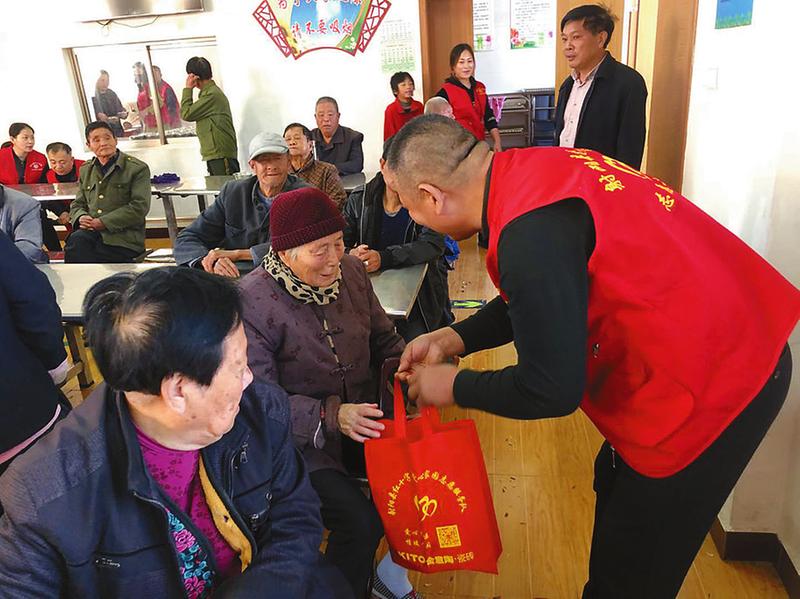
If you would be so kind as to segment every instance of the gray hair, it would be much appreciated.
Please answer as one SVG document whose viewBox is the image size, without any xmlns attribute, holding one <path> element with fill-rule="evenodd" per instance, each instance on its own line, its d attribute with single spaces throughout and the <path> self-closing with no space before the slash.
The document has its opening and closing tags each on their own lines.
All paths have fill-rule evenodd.
<svg viewBox="0 0 800 599">
<path fill-rule="evenodd" d="M 447 109 L 452 107 L 446 99 L 439 96 L 434 96 L 425 103 L 424 110 L 424 114 L 444 114 Z"/>
</svg>

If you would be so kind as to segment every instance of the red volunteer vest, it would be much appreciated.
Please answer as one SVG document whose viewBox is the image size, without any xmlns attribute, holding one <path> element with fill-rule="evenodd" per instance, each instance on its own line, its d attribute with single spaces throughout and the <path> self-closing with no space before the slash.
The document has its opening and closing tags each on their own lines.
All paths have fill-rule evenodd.
<svg viewBox="0 0 800 599">
<path fill-rule="evenodd" d="M 597 152 L 565 148 L 507 150 L 494 156 L 487 211 L 489 230 L 488 272 L 500 293 L 497 250 L 503 227 L 522 214 L 567 198 L 583 198 L 593 215 L 597 243 L 588 264 L 589 282 L 587 361 L 587 385 L 581 408 L 633 469 L 650 477 L 666 477 L 684 468 L 702 453 L 759 392 L 770 375 L 800 315 L 800 292 L 741 240 L 665 184 Z"/>
<path fill-rule="evenodd" d="M 51 169 L 47 172 L 46 177 L 48 183 L 53 184 L 59 183 L 55 171 Z M 79 173 L 81 166 L 85 161 L 77 159 L 74 159 L 75 171 L 76 177 L 73 182 L 78 182 Z"/>
<path fill-rule="evenodd" d="M 448 100 L 452 107 L 455 118 L 460 124 L 468 130 L 479 140 L 485 140 L 484 116 L 487 98 L 485 85 L 475 80 L 474 87 L 475 102 L 471 101 L 469 94 L 465 89 L 448 82 L 443 83 L 443 89 L 447 92 Z"/>
<path fill-rule="evenodd" d="M 15 185 L 20 184 L 17 174 L 15 160 L 13 154 L 13 148 L 11 146 L 0 149 L 0 183 L 7 185 Z M 24 174 L 24 183 L 27 184 L 39 183 L 43 172 L 47 166 L 47 160 L 45 156 L 34 150 L 27 155 Z"/>
</svg>

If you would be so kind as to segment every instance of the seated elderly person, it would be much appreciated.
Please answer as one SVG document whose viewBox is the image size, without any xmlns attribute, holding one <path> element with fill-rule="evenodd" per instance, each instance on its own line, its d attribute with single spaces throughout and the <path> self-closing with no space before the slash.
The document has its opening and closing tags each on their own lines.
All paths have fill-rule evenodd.
<svg viewBox="0 0 800 599">
<path fill-rule="evenodd" d="M 85 161 L 73 158 L 71 146 L 63 142 L 54 142 L 47 145 L 46 154 L 50 168 L 46 174 L 47 182 L 51 184 L 78 182 L 80 168 Z M 60 243 L 53 227 L 54 223 L 47 218 L 44 209 L 56 214 L 58 224 L 69 226 L 70 222 L 69 213 L 70 201 L 64 200 L 49 200 L 41 203 L 42 210 L 42 222 L 44 241 L 47 247 L 53 249 L 60 249 Z"/>
<path fill-rule="evenodd" d="M 439 96 L 434 96 L 425 103 L 424 114 L 439 114 L 448 118 L 455 119 L 452 107 L 448 100 Z"/>
<path fill-rule="evenodd" d="M 315 187 L 284 194 L 274 203 L 271 223 L 272 247 L 262 266 L 241 279 L 244 308 L 243 319 L 248 340 L 248 363 L 256 378 L 280 384 L 289 394 L 294 440 L 309 464 L 311 483 L 321 499 L 323 524 L 330 530 L 326 555 L 345 575 L 359 599 L 367 594 L 375 551 L 384 532 L 377 511 L 348 475 L 363 472 L 363 441 L 380 436 L 383 425 L 375 420 L 383 415 L 376 402 L 378 389 L 377 373 L 386 359 L 399 356 L 405 346 L 375 295 L 361 260 L 344 254 L 343 234 L 344 218 L 330 199 Z M 394 564 L 388 554 L 377 568 L 372 592 L 380 598 L 416 597 L 404 570 Z"/>
<path fill-rule="evenodd" d="M 329 196 L 340 209 L 343 205 L 347 197 L 336 167 L 332 164 L 314 159 L 313 150 L 313 137 L 311 131 L 301 123 L 292 123 L 285 128 L 284 137 L 288 145 L 291 164 L 291 172 L 305 181 L 321 190 Z"/>
<path fill-rule="evenodd" d="M 69 218 L 73 228 L 65 244 L 65 263 L 107 263 L 130 262 L 145 250 L 145 218 L 149 211 L 151 199 L 150 172 L 148 165 L 135 157 L 119 151 L 114 131 L 107 122 L 96 121 L 89 124 L 85 131 L 87 144 L 95 156 L 80 169 L 78 191 L 70 206 Z"/>
<path fill-rule="evenodd" d="M 447 264 L 444 257 L 445 249 L 445 236 L 414 222 L 406 209 L 401 205 L 398 193 L 386 185 L 380 171 L 371 181 L 353 191 L 347 201 L 343 212 L 347 225 L 344 231 L 344 242 L 350 253 L 363 262 L 368 273 L 426 263 L 428 268 L 414 306 L 406 319 L 397 321 L 397 329 L 407 343 L 418 336 L 450 324 L 454 319 L 451 309 L 448 286 Z M 384 145 L 384 152 L 380 162 L 382 169 L 385 163 L 385 156 L 391 143 L 391 137 Z"/>
<path fill-rule="evenodd" d="M 48 259 L 42 248 L 43 242 L 39 203 L 31 197 L 16 190 L 0 185 L 0 231 L 9 237 L 28 260 L 34 263 L 47 263 Z"/>
<path fill-rule="evenodd" d="M 283 137 L 276 133 L 262 133 L 253 138 L 249 146 L 249 165 L 255 175 L 243 179 L 231 181 L 225 184 L 216 200 L 190 225 L 178 234 L 173 252 L 177 264 L 200 268 L 223 276 L 236 277 L 240 274 L 236 262 L 260 263 L 269 248 L 269 225 L 271 208 L 274 198 L 280 193 L 310 186 L 295 175 L 289 173 L 290 163 L 288 146 Z"/>
<path fill-rule="evenodd" d="M 315 118 L 317 126 L 312 132 L 316 149 L 316 154 L 318 159 L 335 165 L 341 175 L 360 173 L 363 169 L 363 152 L 362 148 L 363 134 L 357 131 L 339 124 L 340 115 L 338 103 L 334 98 L 325 96 L 318 99 L 315 108 Z"/>
<path fill-rule="evenodd" d="M 255 597 L 269 588 L 271 597 L 286 598 L 332 596 L 331 584 L 347 585 L 333 566 L 324 566 L 318 549 L 322 536 L 318 499 L 310 485 L 303 461 L 292 442 L 286 393 L 275 385 L 255 382 L 247 363 L 247 343 L 241 322 L 241 304 L 237 289 L 224 279 L 198 271 L 173 267 L 116 275 L 98 283 L 88 292 L 84 306 L 87 334 L 105 382 L 50 433 L 14 462 L 0 480 L 0 505 L 6 511 L 0 520 L 0 586 L 7 597 L 148 597 L 171 598 L 219 596 Z"/>
</svg>

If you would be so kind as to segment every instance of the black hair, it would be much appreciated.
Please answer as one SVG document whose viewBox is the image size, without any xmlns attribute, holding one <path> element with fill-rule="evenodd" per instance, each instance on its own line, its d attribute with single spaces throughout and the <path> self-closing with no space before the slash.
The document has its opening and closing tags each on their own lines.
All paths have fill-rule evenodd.
<svg viewBox="0 0 800 599">
<path fill-rule="evenodd" d="M 208 60 L 203 57 L 192 57 L 187 61 L 186 68 L 187 74 L 192 74 L 197 76 L 201 80 L 208 80 L 212 78 L 212 69 Z"/>
<path fill-rule="evenodd" d="M 223 344 L 228 335 L 241 323 L 242 307 L 237 287 L 227 279 L 196 269 L 177 267 L 161 267 L 137 274 L 130 272 L 116 274 L 95 284 L 86 295 L 83 306 L 87 336 L 100 372 L 111 387 L 123 391 L 136 391 L 158 396 L 163 378 L 180 373 L 204 387 L 210 384 L 223 359 Z"/>
<path fill-rule="evenodd" d="M 288 125 L 285 127 L 283 135 L 285 136 L 287 132 L 291 129 L 296 128 L 300 128 L 305 136 L 309 142 L 313 141 L 313 137 L 311 131 L 304 125 L 300 123 L 295 122 Z"/>
<path fill-rule="evenodd" d="M 32 133 L 35 133 L 34 129 L 28 124 L 23 122 L 15 122 L 10 125 L 9 130 L 9 137 L 17 137 L 25 128 L 30 129 Z"/>
<path fill-rule="evenodd" d="M 393 74 L 390 79 L 390 84 L 392 91 L 395 96 L 399 94 L 399 84 L 403 82 L 408 79 L 411 83 L 415 85 L 414 80 L 410 73 L 402 71 Z"/>
<path fill-rule="evenodd" d="M 381 158 L 382 160 L 386 161 L 392 144 L 395 136 L 393 135 L 388 138 L 384 141 L 383 146 Z"/>
<path fill-rule="evenodd" d="M 46 146 L 46 153 L 65 151 L 69 154 L 72 154 L 72 149 L 67 143 L 63 142 L 52 142 Z"/>
<path fill-rule="evenodd" d="M 88 143 L 90 134 L 94 131 L 100 129 L 106 129 L 111 132 L 112 136 L 117 137 L 114 131 L 108 123 L 103 121 L 93 121 L 86 126 L 85 131 L 85 137 Z"/>
<path fill-rule="evenodd" d="M 594 35 L 596 35 L 603 31 L 607 32 L 607 37 L 605 41 L 604 47 L 607 47 L 610 41 L 614 30 L 616 18 L 605 5 L 583 5 L 572 9 L 565 14 L 561 21 L 560 30 L 563 31 L 566 24 L 573 21 L 582 21 L 583 27 Z"/>
<path fill-rule="evenodd" d="M 464 51 L 468 51 L 472 57 L 474 62 L 474 51 L 470 44 L 464 43 L 460 43 L 453 47 L 450 53 L 450 65 L 451 69 L 455 67 L 461 55 Z"/>
<path fill-rule="evenodd" d="M 323 96 L 318 99 L 315 104 L 315 108 L 321 103 L 326 103 L 326 102 L 334 104 L 336 112 L 339 113 L 339 109 L 338 102 L 332 97 L 327 96 Z"/>
</svg>

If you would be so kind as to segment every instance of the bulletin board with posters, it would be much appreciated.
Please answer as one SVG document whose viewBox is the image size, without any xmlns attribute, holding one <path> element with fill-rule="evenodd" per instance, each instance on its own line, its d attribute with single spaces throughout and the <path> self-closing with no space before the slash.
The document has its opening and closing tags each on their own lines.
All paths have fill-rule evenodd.
<svg viewBox="0 0 800 599">
<path fill-rule="evenodd" d="M 510 0 L 510 48 L 513 50 L 533 48 L 549 48 L 554 46 L 555 34 L 555 0 Z"/>
</svg>

